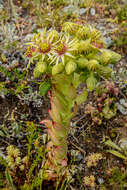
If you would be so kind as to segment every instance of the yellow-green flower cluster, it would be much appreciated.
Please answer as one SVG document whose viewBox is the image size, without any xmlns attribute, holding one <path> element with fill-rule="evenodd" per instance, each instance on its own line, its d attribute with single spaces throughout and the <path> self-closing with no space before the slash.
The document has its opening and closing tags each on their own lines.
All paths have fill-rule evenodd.
<svg viewBox="0 0 127 190">
<path fill-rule="evenodd" d="M 34 35 L 32 41 L 27 45 L 30 45 L 26 51 L 26 56 L 30 58 L 32 62 L 36 62 L 34 73 L 34 77 L 40 77 L 43 73 L 55 75 L 63 72 L 69 76 L 75 72 L 79 74 L 87 70 L 91 73 L 91 72 L 106 77 L 110 76 L 112 69 L 107 65 L 116 63 L 120 60 L 121 56 L 113 51 L 105 49 L 105 43 L 102 36 L 102 33 L 96 29 L 91 27 L 90 25 L 84 25 L 68 22 L 63 24 L 62 32 L 60 33 L 55 30 L 46 31 L 40 32 Z M 60 65 L 63 64 L 63 66 Z"/>
<path fill-rule="evenodd" d="M 85 176 L 84 179 L 84 184 L 87 186 L 91 187 L 95 187 L 96 183 L 95 185 L 95 178 L 92 174 L 91 176 Z"/>
<path fill-rule="evenodd" d="M 102 154 L 100 153 L 95 153 L 91 154 L 89 157 L 88 155 L 87 162 L 87 167 L 89 167 L 96 166 L 98 162 L 98 161 L 102 159 Z"/>
<path fill-rule="evenodd" d="M 22 161 L 20 156 L 20 152 L 18 148 L 14 148 L 14 147 L 15 146 L 11 145 L 7 147 L 7 155 L 6 160 L 10 169 L 13 170 L 15 170 L 18 166 L 20 170 L 23 171 L 24 169 L 24 164 L 23 166 Z"/>
</svg>

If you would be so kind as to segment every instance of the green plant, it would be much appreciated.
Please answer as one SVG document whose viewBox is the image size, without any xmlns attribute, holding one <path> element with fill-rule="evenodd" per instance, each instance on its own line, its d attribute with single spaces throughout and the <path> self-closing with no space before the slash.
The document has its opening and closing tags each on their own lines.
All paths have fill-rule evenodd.
<svg viewBox="0 0 127 190">
<path fill-rule="evenodd" d="M 103 118 L 110 119 L 116 115 L 117 108 L 116 101 L 116 97 L 117 97 L 119 93 L 119 89 L 117 88 L 113 82 L 105 81 L 102 85 L 98 85 L 96 89 L 95 95 L 96 99 L 96 102 L 93 102 L 94 106 L 89 104 L 85 107 L 85 113 L 91 115 L 92 120 L 94 124 L 101 124 Z"/>
<path fill-rule="evenodd" d="M 17 61 L 13 63 L 12 64 L 7 66 L 1 65 L 0 66 L 0 72 L 2 73 L 3 77 L 7 77 L 9 79 L 6 81 L 0 82 L 0 94 L 6 95 L 8 93 L 17 94 L 15 95 L 22 93 L 22 92 L 26 87 L 27 89 L 26 81 L 25 83 L 24 77 L 26 77 L 26 71 L 22 71 L 22 73 L 19 68 L 16 68 L 20 65 L 19 64 Z"/>
<path fill-rule="evenodd" d="M 102 154 L 100 153 L 94 153 L 90 155 L 89 155 L 87 159 L 87 167 L 89 167 L 96 166 L 98 162 L 98 161 L 102 159 Z"/>
<path fill-rule="evenodd" d="M 48 152 L 47 155 L 47 160 L 45 164 L 46 172 L 43 178 L 49 180 L 54 180 L 59 177 L 60 178 L 66 175 L 67 163 L 67 140 L 69 125 L 71 118 L 73 118 L 77 111 L 78 105 L 85 101 L 87 96 L 87 89 L 85 88 L 81 94 L 77 96 L 76 89 L 82 82 L 86 82 L 87 88 L 91 91 L 95 88 L 98 80 L 100 76 L 109 77 L 112 71 L 112 69 L 107 65 L 110 63 L 114 64 L 120 60 L 121 56 L 114 52 L 103 48 L 106 46 L 104 45 L 101 32 L 94 28 L 92 28 L 88 25 L 84 26 L 77 24 L 69 22 L 64 23 L 61 33 L 59 33 L 55 30 L 48 31 L 44 30 L 44 31 L 34 35 L 30 43 L 28 43 L 29 46 L 25 55 L 29 57 L 29 65 L 33 63 L 35 66 L 33 73 L 35 78 L 42 77 L 43 81 L 40 86 L 40 90 L 42 94 L 46 94 L 49 90 L 49 95 L 51 106 L 51 110 L 49 110 L 49 114 L 52 120 L 47 119 L 40 122 L 45 125 L 51 140 L 47 145 Z"/>
<path fill-rule="evenodd" d="M 110 186 L 114 187 L 114 189 L 118 190 L 122 190 L 126 189 L 127 185 L 127 175 L 126 171 L 125 171 L 122 169 L 120 170 L 116 167 L 112 169 L 111 176 L 109 180 L 108 178 L 108 182 Z"/>
<path fill-rule="evenodd" d="M 117 11 L 117 15 L 119 23 L 120 22 L 125 21 L 127 18 L 127 5 L 123 5 L 123 6 L 118 8 Z"/>
<path fill-rule="evenodd" d="M 123 148 L 120 147 L 110 140 L 109 140 L 105 142 L 105 146 L 106 145 L 114 149 L 108 150 L 106 151 L 124 160 L 124 163 L 127 164 L 127 150 Z M 115 149 L 117 150 L 114 150 Z"/>
<path fill-rule="evenodd" d="M 123 50 L 126 54 L 127 40 L 127 24 L 124 20 L 120 25 L 118 30 L 115 32 L 114 37 L 114 45 L 119 48 L 119 47 L 122 48 L 122 52 Z"/>
<path fill-rule="evenodd" d="M 84 179 L 84 184 L 87 186 L 91 187 L 95 187 L 96 186 L 95 182 L 95 178 L 92 174 L 91 176 L 85 176 Z"/>
<path fill-rule="evenodd" d="M 5 188 L 4 186 L 6 186 L 6 188 L 18 189 L 23 190 L 27 189 L 28 190 L 32 190 L 38 187 L 42 188 L 41 187 L 43 182 L 43 173 L 45 173 L 44 165 L 45 161 L 45 154 L 47 150 L 45 149 L 44 151 L 44 145 L 40 145 L 40 141 L 44 143 L 45 145 L 45 137 L 43 136 L 40 137 L 40 135 L 35 125 L 31 122 L 27 122 L 27 129 L 26 131 L 28 135 L 27 136 L 28 141 L 27 146 L 27 151 L 26 156 L 22 157 L 20 150 L 12 145 L 8 146 L 6 150 L 7 154 L 6 158 L 1 152 L 0 159 L 1 163 L 5 168 L 5 175 L 1 176 L 2 181 L 3 183 L 1 186 Z M 36 155 L 34 155 L 35 150 L 36 151 Z"/>
</svg>

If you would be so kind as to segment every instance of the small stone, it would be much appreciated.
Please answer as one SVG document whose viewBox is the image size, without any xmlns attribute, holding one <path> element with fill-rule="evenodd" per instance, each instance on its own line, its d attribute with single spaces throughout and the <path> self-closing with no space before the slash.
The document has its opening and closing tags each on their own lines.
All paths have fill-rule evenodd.
<svg viewBox="0 0 127 190">
<path fill-rule="evenodd" d="M 127 111 L 121 104 L 117 103 L 116 104 L 118 109 L 123 115 L 127 115 Z"/>
<path fill-rule="evenodd" d="M 105 30 L 103 33 L 103 35 L 104 37 L 107 33 Z"/>
<path fill-rule="evenodd" d="M 105 38 L 105 40 L 107 48 L 111 46 L 112 42 L 111 38 L 110 37 L 106 37 L 108 38 Z"/>
<path fill-rule="evenodd" d="M 65 7 L 64 6 L 63 11 L 64 13 L 69 14 L 67 15 L 74 13 L 72 14 L 76 13 L 77 15 L 78 11 L 77 13 L 78 9 L 77 11 L 74 5 L 70 5 Z"/>
<path fill-rule="evenodd" d="M 79 15 L 82 15 L 86 13 L 88 9 L 86 8 L 81 8 L 79 11 Z"/>
<path fill-rule="evenodd" d="M 119 143 L 121 148 L 125 150 L 127 150 L 127 138 L 123 138 L 121 139 L 120 139 Z"/>
<path fill-rule="evenodd" d="M 26 35 L 26 36 L 24 40 L 25 41 L 30 41 L 33 36 L 33 34 L 30 34 Z"/>
<path fill-rule="evenodd" d="M 104 179 L 103 178 L 99 178 L 97 179 L 99 183 L 99 184 L 103 184 L 104 183 Z"/>
<path fill-rule="evenodd" d="M 2 10 L 4 7 L 1 3 L 0 1 L 0 9 Z"/>
<path fill-rule="evenodd" d="M 83 155 L 82 154 L 78 154 L 77 156 L 77 160 L 80 161 L 83 159 Z"/>
<path fill-rule="evenodd" d="M 127 108 L 127 101 L 126 103 L 125 99 L 120 99 L 120 104 L 121 104 L 125 107 Z"/>
<path fill-rule="evenodd" d="M 120 99 L 120 104 L 124 105 L 125 103 L 125 99 Z"/>
<path fill-rule="evenodd" d="M 120 61 L 120 64 L 121 66 L 125 64 L 123 61 Z"/>
<path fill-rule="evenodd" d="M 93 17 L 96 13 L 96 12 L 94 8 L 92 8 L 90 9 L 90 13 Z"/>
</svg>

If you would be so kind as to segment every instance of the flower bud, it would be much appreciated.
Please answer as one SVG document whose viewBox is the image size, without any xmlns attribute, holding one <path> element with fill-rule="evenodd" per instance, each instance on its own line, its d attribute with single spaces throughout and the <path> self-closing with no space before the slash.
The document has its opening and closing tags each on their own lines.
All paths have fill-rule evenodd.
<svg viewBox="0 0 127 190">
<path fill-rule="evenodd" d="M 93 59 L 88 62 L 88 66 L 89 70 L 94 71 L 96 71 L 99 67 L 99 62 L 96 60 Z"/>
<path fill-rule="evenodd" d="M 101 55 L 100 60 L 103 65 L 107 65 L 111 63 L 111 60 L 112 56 L 110 52 L 105 50 L 106 51 L 103 51 Z"/>
<path fill-rule="evenodd" d="M 21 158 L 19 157 L 17 157 L 16 160 L 15 160 L 17 165 L 19 165 L 21 162 Z"/>
<path fill-rule="evenodd" d="M 18 150 L 17 147 L 14 151 L 13 155 L 15 158 L 19 156 L 20 154 L 19 148 Z"/>
<path fill-rule="evenodd" d="M 84 27 L 80 27 L 76 33 L 76 36 L 81 39 L 85 39 L 89 37 L 90 35 L 90 28 L 89 27 L 83 26 Z"/>
<path fill-rule="evenodd" d="M 47 68 L 47 64 L 44 62 L 38 62 L 36 65 L 36 70 L 37 68 L 38 72 L 43 73 L 45 72 Z"/>
<path fill-rule="evenodd" d="M 63 71 L 64 67 L 63 63 L 59 63 L 59 64 L 53 66 L 52 69 L 52 75 L 55 75 Z"/>
<path fill-rule="evenodd" d="M 24 169 L 24 165 L 22 165 L 19 167 L 22 172 Z"/>
<path fill-rule="evenodd" d="M 24 164 L 28 164 L 28 160 L 29 161 L 27 156 L 25 156 L 22 160 L 22 161 Z"/>
<path fill-rule="evenodd" d="M 114 64 L 118 62 L 119 60 L 120 62 L 121 56 L 121 55 L 115 52 L 111 51 L 112 58 L 111 59 L 111 63 Z"/>
<path fill-rule="evenodd" d="M 14 158 L 12 156 L 8 155 L 7 157 L 6 155 L 6 159 L 7 163 L 13 163 L 14 162 Z"/>
<path fill-rule="evenodd" d="M 65 69 L 67 74 L 69 75 L 75 71 L 77 67 L 76 63 L 74 61 L 70 61 L 66 64 Z"/>
<path fill-rule="evenodd" d="M 46 72 L 47 68 L 47 64 L 44 62 L 39 62 L 36 64 L 36 68 L 35 66 L 33 74 L 35 78 L 39 77 L 42 73 Z"/>
<path fill-rule="evenodd" d="M 14 146 L 12 145 L 11 145 L 7 147 L 7 154 L 11 156 L 12 155 L 13 155 L 14 150 Z"/>
<path fill-rule="evenodd" d="M 81 68 L 82 69 L 87 67 L 88 65 L 88 60 L 85 58 L 79 58 L 77 62 L 77 63 L 80 69 Z"/>
</svg>

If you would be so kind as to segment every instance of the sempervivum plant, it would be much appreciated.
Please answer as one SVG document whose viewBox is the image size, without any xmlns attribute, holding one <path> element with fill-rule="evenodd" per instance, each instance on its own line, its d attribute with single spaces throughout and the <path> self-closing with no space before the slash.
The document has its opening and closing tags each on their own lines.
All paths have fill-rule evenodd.
<svg viewBox="0 0 127 190">
<path fill-rule="evenodd" d="M 76 113 L 78 105 L 85 101 L 87 96 L 87 88 L 91 91 L 96 87 L 97 82 L 101 76 L 108 78 L 113 70 L 107 64 L 113 64 L 119 61 L 121 57 L 120 55 L 112 51 L 105 49 L 105 44 L 103 40 L 101 32 L 92 27 L 88 25 L 85 26 L 75 23 L 68 22 L 63 25 L 61 33 L 59 33 L 55 30 L 40 32 L 34 36 L 30 43 L 28 43 L 28 48 L 25 55 L 29 57 L 31 63 L 36 64 L 33 73 L 35 77 L 40 77 L 43 75 L 43 82 L 40 87 L 41 92 L 49 92 L 50 101 L 51 105 L 51 109 L 49 112 L 51 120 L 47 119 L 40 122 L 46 126 L 46 127 L 51 140 L 47 145 L 48 152 L 47 155 L 47 159 L 45 164 L 46 172 L 45 178 L 49 180 L 66 174 L 67 162 L 67 139 L 69 128 L 69 124 L 71 119 Z M 87 86 L 80 95 L 77 96 L 76 89 L 83 81 Z"/>
</svg>

